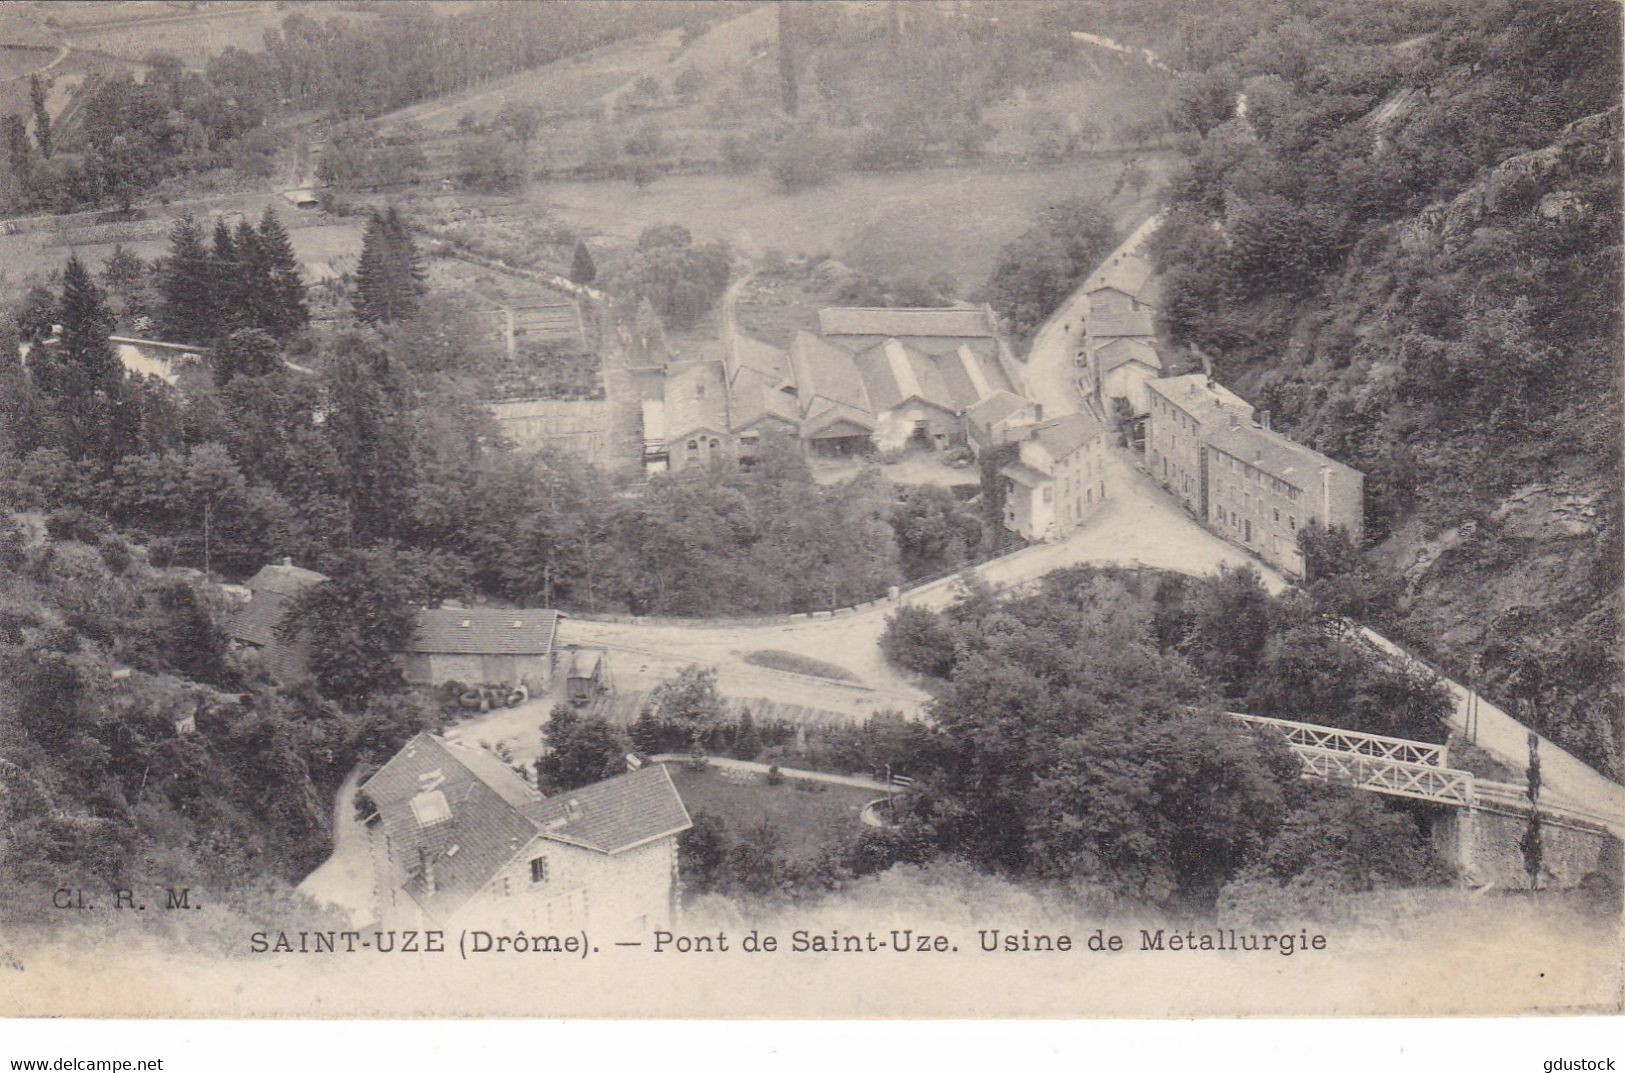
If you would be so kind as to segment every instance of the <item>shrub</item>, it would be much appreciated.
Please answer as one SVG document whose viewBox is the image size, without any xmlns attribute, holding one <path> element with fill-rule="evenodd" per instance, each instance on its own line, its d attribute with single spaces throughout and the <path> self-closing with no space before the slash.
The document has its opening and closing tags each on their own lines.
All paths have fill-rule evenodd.
<svg viewBox="0 0 1625 1073">
<path fill-rule="evenodd" d="M 771 786 L 776 786 L 781 785 L 785 781 L 780 767 L 776 764 L 770 766 L 766 776 L 766 783 Z"/>
<path fill-rule="evenodd" d="M 922 608 L 902 607 L 889 618 L 881 639 L 882 651 L 888 661 L 902 668 L 941 678 L 951 676 L 955 657 L 955 643 L 952 629 L 937 613 Z"/>
<path fill-rule="evenodd" d="M 837 154 L 829 139 L 808 131 L 798 131 L 786 138 L 773 153 L 769 162 L 769 172 L 778 188 L 785 192 L 792 192 L 813 187 L 830 181 L 836 174 Z"/>
</svg>

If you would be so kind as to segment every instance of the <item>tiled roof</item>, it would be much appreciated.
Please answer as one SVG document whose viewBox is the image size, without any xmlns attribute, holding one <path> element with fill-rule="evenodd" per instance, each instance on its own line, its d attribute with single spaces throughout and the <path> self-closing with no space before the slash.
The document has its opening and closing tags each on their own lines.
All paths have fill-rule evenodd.
<svg viewBox="0 0 1625 1073">
<path fill-rule="evenodd" d="M 1041 487 L 1044 483 L 1053 480 L 1050 476 L 1025 463 L 1013 462 L 1000 469 L 1000 474 L 1027 487 L 1032 488 Z"/>
<path fill-rule="evenodd" d="M 257 593 L 263 591 L 276 593 L 287 596 L 296 596 L 311 585 L 328 580 L 326 576 L 314 571 L 285 563 L 268 565 L 262 568 L 246 583 L 248 588 Z"/>
<path fill-rule="evenodd" d="M 501 761 L 487 753 L 420 732 L 361 787 L 375 806 L 394 855 L 410 876 L 402 886 L 435 919 L 444 920 L 495 879 L 506 864 L 538 837 L 610 855 L 686 830 L 692 822 L 665 769 L 657 765 L 544 799 Z"/>
<path fill-rule="evenodd" d="M 840 422 L 847 422 L 866 433 L 873 433 L 877 426 L 873 416 L 867 412 L 846 405 L 825 400 L 821 402 L 803 422 L 802 436 L 819 437 L 829 431 L 832 426 Z"/>
<path fill-rule="evenodd" d="M 1138 310 L 1122 311 L 1107 311 L 1091 313 L 1086 319 L 1086 332 L 1093 339 L 1132 336 L 1150 337 L 1155 334 L 1153 311 L 1147 307 Z"/>
<path fill-rule="evenodd" d="M 676 834 L 691 826 L 691 820 L 664 765 L 655 764 L 613 778 L 525 804 L 521 811 L 537 825 L 544 837 L 609 854 L 625 851 L 660 837 Z"/>
<path fill-rule="evenodd" d="M 538 609 L 492 609 L 488 608 L 444 609 L 419 611 L 416 630 L 407 650 L 416 653 L 451 654 L 496 654 L 545 655 L 551 652 L 560 615 L 558 611 Z"/>
<path fill-rule="evenodd" d="M 1212 446 L 1302 490 L 1319 478 L 1322 467 L 1330 467 L 1340 476 L 1356 476 L 1359 472 L 1276 432 L 1245 423 L 1238 423 L 1237 427 L 1220 426 L 1207 433 L 1207 442 Z"/>
<path fill-rule="evenodd" d="M 733 336 L 728 356 L 730 379 L 738 376 L 741 370 L 752 370 L 774 381 L 774 387 L 790 378 L 790 364 L 788 354 L 783 350 L 736 330 Z"/>
<path fill-rule="evenodd" d="M 1136 337 L 1117 338 L 1095 350 L 1095 361 L 1098 372 L 1102 375 L 1124 364 L 1137 361 L 1155 370 L 1161 370 L 1163 365 L 1156 349 L 1150 341 Z"/>
<path fill-rule="evenodd" d="M 728 429 L 728 402 L 723 368 L 719 362 L 702 361 L 675 368 L 666 376 L 664 387 L 665 416 L 667 439 L 677 441 L 696 432 L 725 433 Z"/>
<path fill-rule="evenodd" d="M 1153 268 L 1149 260 L 1141 254 L 1122 252 L 1120 247 L 1085 283 L 1085 294 L 1102 289 L 1114 289 L 1138 298 L 1152 277 Z"/>
<path fill-rule="evenodd" d="M 1105 425 L 1090 413 L 1077 413 L 1039 423 L 1033 429 L 1033 438 L 1049 452 L 1050 456 L 1058 461 L 1087 444 L 1092 438 L 1105 430 Z"/>
<path fill-rule="evenodd" d="M 804 413 L 811 413 L 815 399 L 822 398 L 865 412 L 872 412 L 855 360 L 850 353 L 804 330 L 796 335 L 790 353 L 801 406 Z"/>
<path fill-rule="evenodd" d="M 1231 412 L 1237 413 L 1243 420 L 1251 421 L 1254 408 L 1244 399 L 1202 373 L 1190 373 L 1178 376 L 1153 379 L 1147 382 L 1149 389 L 1204 424 L 1215 418 L 1227 419 Z"/>
<path fill-rule="evenodd" d="M 985 310 L 977 308 L 887 308 L 835 307 L 819 311 L 819 334 L 823 336 L 851 335 L 893 337 L 925 336 L 934 337 L 989 337 L 993 334 Z"/>
<path fill-rule="evenodd" d="M 772 416 L 794 425 L 799 421 L 797 398 L 781 390 L 778 381 L 763 374 L 757 370 L 748 367 L 739 369 L 731 388 L 732 426 L 733 430 L 741 430 L 766 417 Z"/>
<path fill-rule="evenodd" d="M 967 415 L 972 421 L 985 426 L 1005 419 L 1021 411 L 1029 405 L 1028 400 L 1009 391 L 999 390 L 968 407 Z"/>
<path fill-rule="evenodd" d="M 934 361 L 928 356 L 896 339 L 888 339 L 858 354 L 854 357 L 872 412 L 879 413 L 891 409 L 908 399 L 920 399 L 952 412 L 958 409 Z"/>
</svg>

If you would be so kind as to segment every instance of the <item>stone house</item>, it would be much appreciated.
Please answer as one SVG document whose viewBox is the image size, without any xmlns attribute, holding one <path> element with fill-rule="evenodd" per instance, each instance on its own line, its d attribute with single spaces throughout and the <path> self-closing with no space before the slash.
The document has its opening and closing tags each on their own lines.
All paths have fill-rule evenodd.
<svg viewBox="0 0 1625 1073">
<path fill-rule="evenodd" d="M 1150 380 L 1146 383 L 1148 406 L 1144 455 L 1150 474 L 1200 519 L 1208 518 L 1205 442 L 1209 431 L 1229 424 L 1231 417 L 1251 424 L 1254 412 L 1250 404 L 1202 373 Z"/>
<path fill-rule="evenodd" d="M 677 836 L 691 826 L 690 818 L 664 766 L 653 765 L 551 797 L 544 797 L 498 758 L 481 750 L 420 732 L 360 788 L 373 872 L 373 916 L 383 928 L 482 928 L 539 935 L 571 934 L 589 926 L 624 935 L 640 935 L 650 929 L 671 925 L 678 892 Z"/>
<path fill-rule="evenodd" d="M 533 693 L 546 689 L 553 677 L 558 624 L 563 614 L 554 610 L 473 608 L 442 608 L 418 612 L 416 629 L 401 662 L 405 680 L 414 685 L 435 685 L 451 681 L 469 684 L 496 683 L 523 684 Z"/>
<path fill-rule="evenodd" d="M 1105 468 L 1109 428 L 1096 414 L 1085 412 L 1039 423 L 1031 427 L 1027 438 L 1020 442 L 1018 459 L 999 471 L 1005 482 L 1005 526 L 1029 541 L 1065 539 L 1104 506 L 1107 496 Z"/>
<path fill-rule="evenodd" d="M 250 596 L 248 602 L 236 611 L 227 630 L 233 645 L 257 651 L 265 667 L 274 679 L 287 683 L 309 676 L 309 640 L 302 632 L 288 637 L 279 635 L 279 628 L 287 612 L 305 590 L 328 579 L 325 575 L 293 565 L 290 559 L 284 558 L 281 563 L 264 566 L 246 584 Z"/>
<path fill-rule="evenodd" d="M 674 473 L 733 457 L 733 437 L 730 427 L 724 365 L 714 361 L 700 361 L 669 369 L 663 385 L 665 440 L 668 469 Z"/>
<path fill-rule="evenodd" d="M 1217 532 L 1241 544 L 1293 578 L 1304 576 L 1304 563 L 1297 536 L 1306 524 L 1345 528 L 1357 546 L 1363 535 L 1363 474 L 1265 427 L 1243 422 L 1233 413 L 1226 424 L 1210 431 L 1207 437 L 1207 524 Z"/>
</svg>

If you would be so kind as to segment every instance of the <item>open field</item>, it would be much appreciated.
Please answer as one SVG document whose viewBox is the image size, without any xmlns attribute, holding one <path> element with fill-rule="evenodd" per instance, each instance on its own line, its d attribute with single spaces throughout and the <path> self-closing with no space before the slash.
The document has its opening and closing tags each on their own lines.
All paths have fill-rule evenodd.
<svg viewBox="0 0 1625 1073">
<path fill-rule="evenodd" d="M 768 786 L 760 775 L 749 774 L 749 781 L 730 781 L 711 768 L 695 772 L 683 764 L 667 764 L 668 770 L 690 814 L 705 812 L 721 817 L 735 834 L 743 836 L 766 821 L 777 834 L 786 856 L 803 861 L 814 858 L 827 846 L 848 840 L 861 832 L 859 816 L 864 805 L 878 796 L 874 791 L 823 783 L 807 784 L 819 787 L 817 792 L 800 789 L 801 784 L 789 779 L 779 786 Z"/>
<path fill-rule="evenodd" d="M 969 289 L 985 281 L 1001 246 L 1018 236 L 1045 205 L 1073 196 L 1107 196 L 1124 163 L 1114 156 L 1051 166 L 1019 169 L 971 166 L 841 176 L 827 185 L 791 194 L 777 192 L 765 176 L 705 175 L 665 177 L 640 191 L 627 181 L 545 182 L 533 186 L 526 199 L 576 227 L 630 241 L 651 224 L 679 222 L 702 238 L 726 240 L 748 255 L 775 248 L 788 254 L 828 252 L 854 267 L 886 275 L 928 276 L 944 271 Z M 1139 197 L 1126 189 L 1108 203 L 1113 216 L 1125 224 L 1153 210 L 1152 185 Z M 1168 157 L 1141 154 L 1141 164 L 1159 176 L 1166 168 Z"/>
<path fill-rule="evenodd" d="M 550 114 L 569 114 L 585 108 L 643 73 L 666 62 L 676 50 L 679 38 L 675 31 L 657 37 L 618 42 L 481 85 L 459 93 L 443 96 L 387 114 L 378 121 L 380 128 L 387 131 L 410 121 L 429 134 L 442 134 L 454 131 L 464 114 L 480 121 L 490 120 L 507 105 L 537 106 Z"/>
<path fill-rule="evenodd" d="M 22 78 L 45 67 L 55 57 L 59 54 L 59 49 L 51 47 L 39 47 L 19 46 L 8 43 L 0 46 L 0 80 Z"/>
</svg>

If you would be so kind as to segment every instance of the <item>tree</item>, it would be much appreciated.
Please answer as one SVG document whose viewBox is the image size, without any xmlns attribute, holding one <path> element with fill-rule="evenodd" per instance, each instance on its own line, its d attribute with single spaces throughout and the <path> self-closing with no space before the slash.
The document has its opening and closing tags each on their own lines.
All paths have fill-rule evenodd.
<svg viewBox="0 0 1625 1073">
<path fill-rule="evenodd" d="M 299 596 L 278 631 L 289 639 L 304 631 L 309 637 L 311 670 L 322 694 L 352 710 L 361 710 L 374 695 L 398 691 L 404 685 L 396 655 L 406 650 L 416 627 L 416 607 L 437 604 L 441 599 L 460 592 L 466 582 L 466 568 L 443 554 L 409 551 L 387 544 L 339 553 L 326 581 L 308 588 Z"/>
<path fill-rule="evenodd" d="M 1218 576 L 1197 583 L 1191 602 L 1192 622 L 1186 652 L 1197 666 L 1220 684 L 1227 696 L 1239 696 L 1253 679 L 1263 654 L 1270 627 L 1269 597 L 1256 570 L 1249 565 L 1238 569 L 1223 565 Z"/>
<path fill-rule="evenodd" d="M 717 687 L 715 670 L 690 664 L 673 677 L 662 680 L 651 692 L 645 704 L 643 715 L 655 723 L 675 728 L 692 742 L 699 740 L 705 731 L 722 720 L 725 712 L 725 703 Z"/>
<path fill-rule="evenodd" d="M 578 240 L 574 249 L 570 274 L 570 279 L 574 282 L 583 286 L 590 285 L 597 277 L 597 268 L 589 250 L 584 242 Z"/>
<path fill-rule="evenodd" d="M 158 288 L 160 295 L 158 318 L 160 330 L 168 341 L 202 345 L 214 337 L 216 325 L 214 304 L 218 280 L 205 244 L 201 227 L 192 215 L 183 215 L 177 220 L 170 233 L 170 247 L 158 270 Z"/>
<path fill-rule="evenodd" d="M 610 287 L 637 304 L 646 299 L 668 327 L 687 326 L 712 308 L 725 290 L 731 273 L 731 259 L 726 247 L 720 243 L 696 244 L 687 229 L 677 225 L 659 225 L 643 230 L 634 250 L 608 281 Z"/>
<path fill-rule="evenodd" d="M 363 247 L 356 275 L 355 309 L 357 317 L 365 323 L 389 323 L 410 318 L 416 311 L 425 287 L 426 274 L 415 244 L 403 219 L 392 205 L 384 214 L 372 213 L 363 236 Z"/>
<path fill-rule="evenodd" d="M 921 607 L 902 607 L 888 618 L 880 643 L 883 654 L 894 665 L 923 674 L 946 678 L 953 673 L 955 651 L 954 632 L 939 614 Z"/>
<path fill-rule="evenodd" d="M 984 534 L 981 520 L 974 511 L 948 489 L 935 486 L 910 486 L 905 488 L 891 514 L 891 524 L 896 536 L 904 577 L 913 580 L 955 569 L 972 557 L 981 546 Z"/>
<path fill-rule="evenodd" d="M 1022 335 L 1035 329 L 1105 257 L 1119 242 L 1115 229 L 1098 204 L 1086 199 L 1076 198 L 1050 205 L 1041 213 L 1035 226 L 1001 250 L 988 286 L 990 305 Z"/>
<path fill-rule="evenodd" d="M 500 133 L 466 135 L 459 140 L 456 149 L 458 183 L 465 188 L 489 193 L 514 191 L 522 187 L 528 178 L 528 163 L 523 145 L 514 139 Z"/>
<path fill-rule="evenodd" d="M 548 723 L 543 728 L 545 751 L 536 763 L 538 786 L 544 794 L 557 794 L 606 779 L 626 771 L 626 759 L 630 746 L 623 732 L 599 716 L 581 717 L 569 704 L 555 705 Z"/>
<path fill-rule="evenodd" d="M 42 395 L 54 401 L 67 424 L 70 453 L 77 458 L 96 454 L 110 461 L 131 448 L 131 431 L 118 410 L 123 398 L 123 369 L 109 341 L 113 323 L 102 293 L 76 255 L 71 255 L 63 271 L 62 294 L 58 309 L 62 331 L 57 345 L 52 349 L 37 348 L 32 377 Z"/>
<path fill-rule="evenodd" d="M 330 359 L 329 382 L 330 411 L 321 432 L 334 451 L 357 528 L 364 535 L 383 536 L 397 532 L 407 515 L 407 503 L 416 483 L 416 464 L 412 427 L 407 414 L 411 410 L 408 379 L 386 350 L 375 342 L 358 334 L 345 334 L 335 341 Z"/>
<path fill-rule="evenodd" d="M 305 287 L 289 236 L 272 207 L 267 206 L 260 220 L 256 236 L 256 269 L 260 274 L 259 285 L 264 287 L 263 313 L 257 326 L 284 342 L 309 324 L 309 315 Z"/>
<path fill-rule="evenodd" d="M 51 121 L 47 107 L 48 86 L 36 73 L 29 76 L 29 93 L 34 119 L 34 135 L 42 157 L 48 159 L 52 156 L 53 142 Z"/>
<path fill-rule="evenodd" d="M 9 168 L 15 182 L 20 186 L 26 186 L 32 167 L 32 148 L 28 138 L 26 121 L 19 115 L 12 113 L 4 116 L 3 127 Z"/>
<path fill-rule="evenodd" d="M 777 5 L 777 48 L 782 108 L 786 115 L 794 117 L 798 110 L 797 51 L 799 44 L 794 23 L 794 4 L 781 0 Z"/>
<path fill-rule="evenodd" d="M 282 365 L 281 353 L 275 338 L 259 328 L 242 328 L 233 332 L 215 347 L 211 355 L 211 364 L 216 386 L 223 386 L 237 376 L 262 377 L 278 371 Z"/>
</svg>

